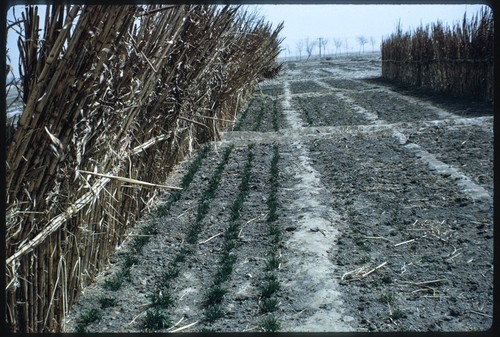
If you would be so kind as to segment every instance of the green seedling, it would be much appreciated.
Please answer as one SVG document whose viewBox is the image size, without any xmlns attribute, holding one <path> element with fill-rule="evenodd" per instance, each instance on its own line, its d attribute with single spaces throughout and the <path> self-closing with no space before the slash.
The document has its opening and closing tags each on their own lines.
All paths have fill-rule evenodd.
<svg viewBox="0 0 500 337">
<path fill-rule="evenodd" d="M 404 311 L 397 309 L 395 310 L 394 310 L 390 316 L 392 319 L 396 320 L 401 318 L 405 318 L 406 317 L 406 313 Z"/>
<path fill-rule="evenodd" d="M 87 324 L 100 320 L 102 317 L 102 313 L 100 310 L 96 309 L 89 309 L 82 314 L 79 319 L 81 323 L 86 324 Z"/>
<path fill-rule="evenodd" d="M 141 230 L 141 235 L 135 237 L 132 243 L 132 249 L 137 253 L 141 253 L 144 246 L 150 241 L 151 237 L 152 236 L 158 234 L 157 230 L 153 224 L 152 224 L 143 228 L 142 232 Z"/>
<path fill-rule="evenodd" d="M 215 285 L 206 293 L 205 298 L 206 298 L 205 302 L 207 306 L 211 306 L 216 304 L 220 304 L 222 302 L 224 295 L 229 291 L 225 288 L 223 288 L 218 285 Z"/>
<path fill-rule="evenodd" d="M 126 254 L 124 258 L 124 263 L 123 268 L 130 268 L 134 265 L 138 264 L 139 263 L 139 259 L 136 257 L 129 255 L 131 254 Z"/>
<path fill-rule="evenodd" d="M 185 252 L 181 251 L 179 251 L 175 256 L 173 261 L 176 263 L 180 263 L 185 262 L 186 258 L 186 256 Z"/>
<path fill-rule="evenodd" d="M 273 237 L 273 239 L 275 239 L 273 243 L 278 243 L 281 239 L 281 230 L 279 226 L 275 225 L 271 225 L 269 228 L 269 235 Z"/>
<path fill-rule="evenodd" d="M 280 325 L 279 321 L 274 317 L 267 317 L 269 318 L 265 318 L 261 323 L 261 327 L 264 331 L 269 332 L 275 332 L 279 330 L 281 326 Z"/>
<path fill-rule="evenodd" d="M 108 290 L 115 291 L 119 290 L 125 280 L 129 280 L 130 278 L 130 269 L 128 268 L 123 268 L 115 274 L 111 279 L 105 281 L 103 287 Z"/>
<path fill-rule="evenodd" d="M 274 273 L 268 273 L 264 276 L 264 280 L 270 282 L 277 282 L 278 280 L 278 278 L 276 274 Z"/>
<path fill-rule="evenodd" d="M 180 273 L 180 269 L 176 267 L 170 267 L 163 273 L 162 278 L 162 280 L 165 281 L 169 281 L 177 277 Z"/>
<path fill-rule="evenodd" d="M 266 269 L 267 271 L 271 271 L 279 269 L 280 262 L 279 259 L 273 256 L 266 261 Z"/>
<path fill-rule="evenodd" d="M 279 281 L 275 280 L 269 280 L 262 286 L 261 287 L 261 296 L 264 298 L 270 298 L 275 292 L 279 291 L 280 287 L 280 285 Z"/>
<path fill-rule="evenodd" d="M 363 256 L 360 260 L 359 259 L 360 263 L 364 264 L 369 262 L 371 261 L 371 257 L 366 255 L 367 256 Z"/>
<path fill-rule="evenodd" d="M 158 205 L 156 212 L 158 217 L 163 217 L 168 215 L 170 208 L 170 203 L 165 203 L 167 204 L 163 204 L 159 206 Z M 178 193 L 177 191 L 173 193 Z M 180 198 L 180 194 L 179 192 L 179 196 Z"/>
<path fill-rule="evenodd" d="M 86 333 L 90 333 L 90 331 L 86 325 L 84 324 L 77 324 L 74 332 L 78 334 Z"/>
<path fill-rule="evenodd" d="M 211 323 L 215 321 L 220 318 L 224 317 L 224 313 L 225 314 L 222 308 L 218 305 L 214 305 L 208 307 L 205 312 L 205 319 L 209 322 Z"/>
<path fill-rule="evenodd" d="M 214 276 L 213 283 L 216 284 L 221 284 L 230 280 L 231 275 L 232 271 L 232 265 L 231 267 L 227 267 L 223 270 L 219 269 L 215 275 Z"/>
<path fill-rule="evenodd" d="M 161 289 L 163 290 L 158 290 L 153 294 L 149 296 L 152 304 L 155 308 L 156 307 L 167 309 L 173 306 L 174 304 L 174 300 L 172 296 L 168 291 L 167 289 Z"/>
<path fill-rule="evenodd" d="M 223 254 L 221 258 L 221 265 L 234 265 L 237 259 L 237 255 L 233 254 L 227 252 Z"/>
<path fill-rule="evenodd" d="M 213 328 L 205 328 L 207 327 L 203 328 L 199 331 L 202 333 L 213 333 L 217 332 L 217 330 Z"/>
<path fill-rule="evenodd" d="M 116 298 L 110 297 L 100 297 L 99 300 L 99 304 L 100 302 L 101 309 L 105 309 L 111 307 L 116 306 L 118 302 Z"/>
<path fill-rule="evenodd" d="M 272 244 L 269 248 L 268 253 L 269 255 L 273 255 L 275 256 L 279 254 L 280 250 L 279 244 L 278 246 L 277 243 L 279 243 L 279 239 L 278 241 L 274 240 L 275 239 L 274 236 L 272 240 Z"/>
<path fill-rule="evenodd" d="M 260 311 L 263 313 L 267 313 L 276 311 L 278 308 L 278 300 L 273 298 L 274 299 L 263 299 L 259 304 Z"/>
<path fill-rule="evenodd" d="M 170 325 L 170 320 L 167 314 L 166 314 L 162 312 L 157 309 L 154 309 L 156 310 L 146 312 L 146 315 L 144 323 L 144 328 L 147 330 L 154 331 L 166 328 Z"/>
<path fill-rule="evenodd" d="M 381 295 L 380 300 L 381 302 L 389 304 L 393 304 L 395 302 L 395 298 L 393 294 L 389 293 L 385 293 Z"/>
<path fill-rule="evenodd" d="M 190 244 L 194 244 L 197 242 L 201 228 L 200 228 L 197 226 L 196 226 L 191 227 L 191 228 L 186 236 L 186 242 Z"/>
<path fill-rule="evenodd" d="M 231 240 L 224 242 L 224 250 L 225 252 L 229 252 L 233 250 L 233 249 L 237 247 L 237 243 L 235 242 L 233 238 L 231 238 Z"/>
</svg>

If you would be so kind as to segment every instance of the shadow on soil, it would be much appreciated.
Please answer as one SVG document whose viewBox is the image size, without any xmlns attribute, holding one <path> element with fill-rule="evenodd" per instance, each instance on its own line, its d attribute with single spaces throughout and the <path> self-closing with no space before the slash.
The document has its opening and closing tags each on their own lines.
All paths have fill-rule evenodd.
<svg viewBox="0 0 500 337">
<path fill-rule="evenodd" d="M 445 93 L 440 93 L 423 88 L 389 80 L 382 77 L 375 77 L 364 79 L 364 82 L 387 86 L 393 91 L 405 95 L 411 96 L 434 103 L 439 107 L 447 110 L 461 116 L 486 116 L 494 114 L 494 109 L 493 102 L 476 98 L 457 96 Z"/>
</svg>

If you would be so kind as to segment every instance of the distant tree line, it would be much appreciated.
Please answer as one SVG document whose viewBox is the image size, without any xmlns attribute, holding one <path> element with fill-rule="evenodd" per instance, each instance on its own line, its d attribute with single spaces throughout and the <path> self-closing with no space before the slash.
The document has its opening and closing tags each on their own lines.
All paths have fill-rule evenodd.
<svg viewBox="0 0 500 337">
<path fill-rule="evenodd" d="M 317 55 L 321 58 L 324 58 L 328 56 L 338 56 L 343 51 L 346 55 L 349 51 L 353 52 L 353 48 L 349 49 L 349 40 L 346 38 L 331 38 L 331 39 L 324 37 L 313 38 L 308 37 L 298 40 L 295 44 L 295 56 L 300 60 L 302 60 L 304 55 L 304 61 L 307 62 L 313 54 Z M 376 39 L 373 37 L 368 37 L 361 35 L 356 37 L 356 41 L 359 45 L 359 52 L 360 54 L 365 52 L 365 45 L 369 43 L 371 44 L 371 52 L 375 52 Z M 325 47 L 331 42 L 332 47 L 329 51 Z M 291 53 L 290 48 L 291 47 L 287 46 L 288 57 Z"/>
</svg>

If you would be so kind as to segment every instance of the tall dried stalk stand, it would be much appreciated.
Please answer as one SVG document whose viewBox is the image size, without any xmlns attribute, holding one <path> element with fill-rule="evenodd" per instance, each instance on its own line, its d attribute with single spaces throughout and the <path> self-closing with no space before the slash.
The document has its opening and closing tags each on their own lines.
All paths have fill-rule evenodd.
<svg viewBox="0 0 500 337">
<path fill-rule="evenodd" d="M 403 33 L 401 27 L 387 39 L 382 42 L 382 77 L 459 96 L 475 97 L 488 100 L 493 100 L 494 75 L 494 36 L 493 13 L 485 7 L 482 11 L 467 21 L 465 14 L 461 24 L 456 24 L 453 28 L 445 27 L 439 22 L 430 26 L 420 27 L 413 32 Z"/>
<path fill-rule="evenodd" d="M 276 75 L 280 68 L 276 61 L 281 41 L 278 35 L 283 25 L 274 29 L 267 23 L 232 6 L 47 6 L 45 18 L 41 20 L 36 6 L 27 6 L 22 16 L 19 43 L 24 109 L 14 132 L 7 141 L 6 170 L 7 205 L 6 248 L 6 321 L 11 330 L 17 332 L 62 331 L 65 316 L 81 290 L 106 264 L 115 247 L 123 241 L 126 229 L 132 226 L 159 188 L 169 188 L 162 185 L 171 169 L 180 159 L 204 142 L 217 139 L 219 129 L 228 126 L 253 92 L 255 85 L 264 78 Z"/>
</svg>

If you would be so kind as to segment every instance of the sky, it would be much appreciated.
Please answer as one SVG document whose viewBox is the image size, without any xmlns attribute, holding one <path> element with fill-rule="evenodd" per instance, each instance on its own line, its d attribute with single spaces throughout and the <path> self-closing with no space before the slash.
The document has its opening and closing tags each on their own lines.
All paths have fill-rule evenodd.
<svg viewBox="0 0 500 337">
<path fill-rule="evenodd" d="M 358 35 L 366 37 L 369 42 L 372 37 L 374 44 L 368 42 L 365 46 L 365 51 L 378 50 L 382 39 L 388 37 L 394 31 L 399 21 L 404 31 L 416 29 L 421 24 L 425 25 L 439 21 L 450 26 L 461 21 L 465 12 L 469 18 L 483 7 L 482 5 L 258 5 L 242 7 L 251 12 L 256 10 L 276 27 L 280 22 L 284 21 L 284 28 L 281 33 L 283 50 L 280 57 L 298 56 L 297 42 L 306 38 L 317 41 L 319 37 L 329 40 L 325 46 L 327 54 L 336 51 L 333 39 L 342 40 L 341 53 L 347 51 L 351 53 L 359 52 L 360 46 L 357 40 Z M 17 39 L 12 31 L 8 31 L 8 46 L 14 68 L 17 69 Z M 9 10 L 7 20 L 12 20 L 12 12 Z M 43 18 L 43 6 L 40 6 L 40 13 Z M 320 51 L 315 49 L 314 54 Z M 305 50 L 301 54 L 305 56 Z"/>
<path fill-rule="evenodd" d="M 403 31 L 413 30 L 421 25 L 425 25 L 439 21 L 450 26 L 461 21 L 466 12 L 469 19 L 481 9 L 484 5 L 259 5 L 257 11 L 276 27 L 280 22 L 284 20 L 284 28 L 281 33 L 281 37 L 285 38 L 281 45 L 285 49 L 280 56 L 292 56 L 297 54 L 297 41 L 302 40 L 308 37 L 316 40 L 320 37 L 329 39 L 326 48 L 327 53 L 336 51 L 333 39 L 339 39 L 344 41 L 340 49 L 344 53 L 346 38 L 349 52 L 359 52 L 360 46 L 357 40 L 357 36 L 364 36 L 369 40 L 373 37 L 375 50 L 379 49 L 382 39 L 390 36 L 400 21 Z M 371 51 L 372 44 L 365 44 L 365 51 Z M 247 7 L 251 11 L 254 7 Z M 305 56 L 305 50 L 301 54 Z"/>
</svg>

